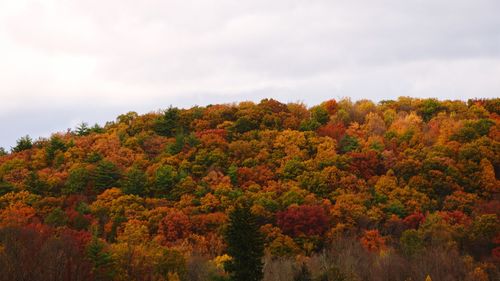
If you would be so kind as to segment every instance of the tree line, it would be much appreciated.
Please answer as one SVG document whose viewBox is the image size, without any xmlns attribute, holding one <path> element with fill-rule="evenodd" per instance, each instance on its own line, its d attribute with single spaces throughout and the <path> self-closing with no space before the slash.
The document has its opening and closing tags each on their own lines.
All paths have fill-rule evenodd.
<svg viewBox="0 0 500 281">
<path fill-rule="evenodd" d="M 369 100 L 332 99 L 311 107 L 298 103 L 282 103 L 272 99 L 234 104 L 221 104 L 183 109 L 172 107 L 142 115 L 131 111 L 102 126 L 82 123 L 75 129 L 34 140 L 29 136 L 21 137 L 10 150 L 0 149 L 0 280 L 322 280 L 498 280 L 500 257 L 499 211 L 500 137 L 499 129 L 500 99 L 479 99 L 460 101 L 401 97 L 376 103 Z"/>
</svg>

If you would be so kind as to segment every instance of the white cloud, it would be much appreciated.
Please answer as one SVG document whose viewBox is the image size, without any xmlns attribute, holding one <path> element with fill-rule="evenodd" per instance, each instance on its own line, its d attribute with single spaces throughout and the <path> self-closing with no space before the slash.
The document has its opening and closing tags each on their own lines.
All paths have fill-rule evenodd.
<svg viewBox="0 0 500 281">
<path fill-rule="evenodd" d="M 394 98 L 400 95 L 431 96 L 443 98 L 499 97 L 500 57 L 500 2 L 496 0 L 425 0 L 411 1 L 389 0 L 326 0 L 322 1 L 288 0 L 265 1 L 153 0 L 139 2 L 130 0 L 89 0 L 83 1 L 51 0 L 0 0 L 0 120 L 10 128 L 9 135 L 0 137 L 0 145 L 11 145 L 14 139 L 25 133 L 38 134 L 71 126 L 78 119 L 106 121 L 110 112 L 154 110 L 172 104 L 181 106 L 273 97 L 288 101 L 303 100 L 311 105 L 329 97 L 342 97 L 383 99 Z M 19 124 L 19 114 L 30 112 L 45 114 L 62 114 L 66 118 L 41 119 Z"/>
</svg>

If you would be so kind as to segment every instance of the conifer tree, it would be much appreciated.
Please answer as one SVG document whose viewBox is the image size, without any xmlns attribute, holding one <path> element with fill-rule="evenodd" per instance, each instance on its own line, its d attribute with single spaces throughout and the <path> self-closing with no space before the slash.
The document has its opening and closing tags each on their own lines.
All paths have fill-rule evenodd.
<svg viewBox="0 0 500 281">
<path fill-rule="evenodd" d="M 162 136 L 172 137 L 176 135 L 179 131 L 178 125 L 179 121 L 180 109 L 173 107 L 169 107 L 164 113 L 164 115 L 157 120 L 156 120 L 154 129 L 156 133 Z"/>
<path fill-rule="evenodd" d="M 93 266 L 92 270 L 93 276 L 96 281 L 105 280 L 110 280 L 114 274 L 113 265 L 113 259 L 110 253 L 104 250 L 105 245 L 98 238 L 94 236 L 90 242 L 87 247 L 87 258 L 92 262 Z"/>
<path fill-rule="evenodd" d="M 44 194 L 48 191 L 49 187 L 45 181 L 41 180 L 36 171 L 31 171 L 28 175 L 24 181 L 24 184 L 27 190 L 32 193 L 40 195 Z"/>
<path fill-rule="evenodd" d="M 116 187 L 117 183 L 120 178 L 120 172 L 114 163 L 107 160 L 101 160 L 97 165 L 96 169 L 95 169 L 93 177 L 96 191 L 101 192 L 108 188 Z"/>
<path fill-rule="evenodd" d="M 13 153 L 14 152 L 19 152 L 24 150 L 31 149 L 33 146 L 32 140 L 30 136 L 28 135 L 25 136 L 17 140 L 16 145 L 16 146 L 11 149 Z"/>
<path fill-rule="evenodd" d="M 171 195 L 172 190 L 178 181 L 178 174 L 174 167 L 170 165 L 164 165 L 157 169 L 153 185 L 150 188 L 151 195 L 158 197 L 171 198 L 172 194 Z"/>
<path fill-rule="evenodd" d="M 122 190 L 127 194 L 132 194 L 141 196 L 145 194 L 146 190 L 146 186 L 147 178 L 144 172 L 139 168 L 134 166 L 126 173 L 122 183 Z"/>
<path fill-rule="evenodd" d="M 238 204 L 235 208 L 229 215 L 229 223 L 225 233 L 225 238 L 227 245 L 227 252 L 232 258 L 225 266 L 226 270 L 230 273 L 232 281 L 258 281 L 263 279 L 263 266 L 262 259 L 264 252 L 263 238 L 258 225 L 255 215 L 252 214 L 248 205 L 244 204 Z"/>
</svg>

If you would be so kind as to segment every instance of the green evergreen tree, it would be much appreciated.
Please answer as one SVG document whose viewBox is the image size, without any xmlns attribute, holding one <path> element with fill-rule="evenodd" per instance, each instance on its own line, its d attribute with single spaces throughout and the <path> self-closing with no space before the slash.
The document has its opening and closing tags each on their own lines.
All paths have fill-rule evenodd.
<svg viewBox="0 0 500 281">
<path fill-rule="evenodd" d="M 175 155 L 181 152 L 185 145 L 185 135 L 181 133 L 179 134 L 177 134 L 175 138 L 175 142 L 169 145 L 168 145 L 166 150 L 172 155 Z"/>
<path fill-rule="evenodd" d="M 41 195 L 45 194 L 48 190 L 49 188 L 48 184 L 40 179 L 37 172 L 35 171 L 31 171 L 28 175 L 24 182 L 24 184 L 27 190 L 32 193 L 36 194 Z"/>
<path fill-rule="evenodd" d="M 179 130 L 180 109 L 173 107 L 169 107 L 164 113 L 164 115 L 158 119 L 155 123 L 154 131 L 159 135 L 171 137 L 176 135 L 176 133 L 180 133 Z"/>
<path fill-rule="evenodd" d="M 63 193 L 66 194 L 83 193 L 85 190 L 88 184 L 88 182 L 90 178 L 89 173 L 85 167 L 77 167 L 75 168 L 74 168 L 69 171 L 69 175 L 65 185 L 62 190 Z"/>
<path fill-rule="evenodd" d="M 251 119 L 244 116 L 237 119 L 232 128 L 235 132 L 240 133 L 244 133 L 253 130 L 258 129 L 259 124 L 254 120 L 251 120 Z"/>
<path fill-rule="evenodd" d="M 51 165 L 52 164 L 57 152 L 60 151 L 66 151 L 66 146 L 62 139 L 59 136 L 56 135 L 52 136 L 47 146 L 46 147 L 46 158 L 49 165 Z"/>
<path fill-rule="evenodd" d="M 44 221 L 44 223 L 55 227 L 60 227 L 65 226 L 68 222 L 68 217 L 64 211 L 60 208 L 56 208 L 50 212 L 47 216 Z"/>
<path fill-rule="evenodd" d="M 114 273 L 114 262 L 111 254 L 105 250 L 105 244 L 96 237 L 93 238 L 87 247 L 87 257 L 92 263 L 92 271 L 94 279 L 92 280 L 101 281 L 112 280 Z"/>
<path fill-rule="evenodd" d="M 326 124 L 329 120 L 329 116 L 328 112 L 324 107 L 320 106 L 316 106 L 312 108 L 311 109 L 311 118 L 317 122 L 318 123 L 322 125 Z"/>
<path fill-rule="evenodd" d="M 84 136 L 89 134 L 91 129 L 89 128 L 88 123 L 84 122 L 81 123 L 77 125 L 75 133 L 79 136 Z"/>
<path fill-rule="evenodd" d="M 250 208 L 245 204 L 238 204 L 235 208 L 229 215 L 229 221 L 228 226 L 225 232 L 225 240 L 227 244 L 227 252 L 233 259 L 224 265 L 226 269 L 230 274 L 233 281 L 258 281 L 263 279 L 263 265 L 262 258 L 264 254 L 264 241 L 257 222 L 256 216 L 252 214 Z"/>
<path fill-rule="evenodd" d="M 178 181 L 178 176 L 177 172 L 173 166 L 169 165 L 165 165 L 158 168 L 155 175 L 154 183 L 150 190 L 153 196 L 160 197 L 169 198 L 173 195 L 172 191 Z"/>
<path fill-rule="evenodd" d="M 25 135 L 27 136 L 22 137 L 16 142 L 16 146 L 11 149 L 13 153 L 14 152 L 19 152 L 24 150 L 31 149 L 33 146 L 31 137 L 29 135 Z"/>
<path fill-rule="evenodd" d="M 13 185 L 10 183 L 3 180 L 4 179 L 0 177 L 0 196 L 1 196 L 10 192 L 14 191 L 15 189 L 14 185 Z"/>
<path fill-rule="evenodd" d="M 436 99 L 427 99 L 422 102 L 422 103 L 419 108 L 419 112 L 423 118 L 424 121 L 427 122 L 433 118 L 439 111 L 443 109 L 440 102 Z"/>
<path fill-rule="evenodd" d="M 232 185 L 236 186 L 237 184 L 238 186 L 238 167 L 236 165 L 232 164 L 228 169 L 227 173 L 231 181 Z"/>
<path fill-rule="evenodd" d="M 346 135 L 341 139 L 340 144 L 340 150 L 342 153 L 346 153 L 358 149 L 359 145 L 359 143 L 358 138 L 347 135 Z"/>
<path fill-rule="evenodd" d="M 107 160 L 101 160 L 97 165 L 93 175 L 94 182 L 96 191 L 100 193 L 106 189 L 117 186 L 118 181 L 121 177 L 120 172 L 114 163 Z"/>
<path fill-rule="evenodd" d="M 128 194 L 132 194 L 141 196 L 145 194 L 146 186 L 147 179 L 145 173 L 139 168 L 134 166 L 126 173 L 122 183 L 122 189 L 124 193 Z"/>
<path fill-rule="evenodd" d="M 90 133 L 94 133 L 98 134 L 106 132 L 105 131 L 105 129 L 98 124 L 96 122 L 90 129 Z"/>
</svg>

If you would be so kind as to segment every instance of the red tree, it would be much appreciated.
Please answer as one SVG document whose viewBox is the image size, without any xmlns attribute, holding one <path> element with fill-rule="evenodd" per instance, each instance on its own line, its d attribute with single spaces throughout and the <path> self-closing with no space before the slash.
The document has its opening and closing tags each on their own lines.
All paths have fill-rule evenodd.
<svg viewBox="0 0 500 281">
<path fill-rule="evenodd" d="M 173 242 L 179 239 L 185 238 L 190 234 L 191 230 L 191 223 L 189 217 L 181 211 L 173 210 L 160 221 L 159 228 L 159 232 L 167 242 Z"/>
<path fill-rule="evenodd" d="M 300 206 L 291 206 L 286 210 L 277 214 L 277 224 L 285 234 L 296 237 L 296 236 L 307 235 L 307 236 L 314 235 L 322 235 L 329 229 L 329 220 L 323 207 L 311 205 L 302 205 Z"/>
</svg>

